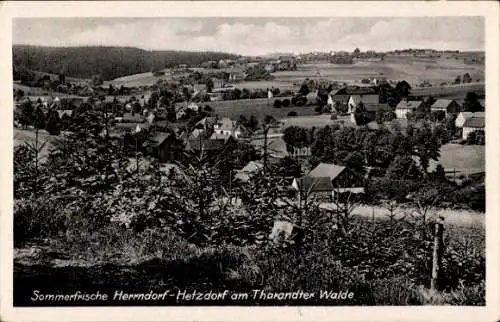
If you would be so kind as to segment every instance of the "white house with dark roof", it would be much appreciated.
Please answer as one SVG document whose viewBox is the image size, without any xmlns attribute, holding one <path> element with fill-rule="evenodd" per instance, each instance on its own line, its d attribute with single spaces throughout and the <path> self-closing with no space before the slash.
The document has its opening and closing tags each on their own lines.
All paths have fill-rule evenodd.
<svg viewBox="0 0 500 322">
<path fill-rule="evenodd" d="M 254 161 L 250 161 L 246 166 L 236 172 L 235 178 L 245 182 L 249 180 L 252 174 L 253 174 L 263 169 L 263 164 L 259 162 Z"/>
<path fill-rule="evenodd" d="M 455 126 L 458 128 L 463 128 L 465 122 L 468 118 L 475 117 L 480 117 L 484 118 L 485 117 L 485 113 L 483 112 L 474 112 L 476 113 L 470 112 L 460 112 L 455 120 Z"/>
<path fill-rule="evenodd" d="M 462 132 L 462 137 L 465 141 L 468 138 L 469 134 L 475 131 L 484 131 L 485 127 L 485 118 L 483 117 L 469 117 L 471 118 L 467 118 L 463 125 Z"/>
<path fill-rule="evenodd" d="M 407 114 L 415 111 L 419 108 L 424 104 L 423 101 L 413 101 L 401 100 L 396 107 L 395 113 L 397 118 L 400 119 L 405 119 L 407 118 Z"/>
<path fill-rule="evenodd" d="M 367 95 L 361 94 L 357 94 L 355 95 L 351 95 L 348 102 L 348 111 L 349 113 L 353 112 L 360 103 L 362 103 L 366 105 L 369 104 L 379 104 L 379 98 L 378 94 L 365 94 Z"/>
</svg>

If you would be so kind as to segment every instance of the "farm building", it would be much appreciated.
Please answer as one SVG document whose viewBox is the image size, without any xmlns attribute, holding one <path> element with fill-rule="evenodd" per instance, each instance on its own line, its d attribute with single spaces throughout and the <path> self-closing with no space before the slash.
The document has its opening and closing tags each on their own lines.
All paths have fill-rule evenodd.
<svg viewBox="0 0 500 322">
<path fill-rule="evenodd" d="M 406 119 L 407 114 L 415 111 L 419 108 L 424 104 L 423 101 L 413 101 L 402 100 L 396 107 L 395 114 L 396 112 L 396 117 L 399 119 Z"/>
<path fill-rule="evenodd" d="M 334 90 L 328 95 L 330 96 L 329 101 L 333 108 L 337 111 L 347 110 L 352 96 L 354 96 L 352 104 L 358 101 L 373 103 L 379 103 L 379 96 L 376 92 L 374 88 L 370 87 L 345 87 L 338 90 Z"/>
<path fill-rule="evenodd" d="M 222 140 L 208 140 L 200 138 L 199 139 L 189 140 L 186 143 L 185 149 L 192 152 L 199 153 L 202 151 L 210 156 L 218 155 L 224 148 L 225 142 Z"/>
<path fill-rule="evenodd" d="M 468 118 L 475 117 L 480 117 L 484 118 L 485 117 L 485 113 L 483 112 L 475 112 L 477 113 L 469 112 L 460 112 L 455 120 L 455 126 L 458 128 L 463 128 L 465 122 Z"/>
<path fill-rule="evenodd" d="M 249 180 L 251 175 L 257 172 L 262 169 L 263 169 L 263 164 L 255 161 L 250 161 L 246 166 L 236 172 L 235 178 L 245 182 Z"/>
<path fill-rule="evenodd" d="M 447 115 L 450 113 L 456 113 L 460 112 L 460 107 L 458 103 L 454 100 L 444 99 L 438 99 L 431 107 L 431 111 L 434 112 L 438 111 L 442 111 Z"/>
<path fill-rule="evenodd" d="M 365 192 L 363 188 L 364 183 L 362 178 L 354 175 L 347 167 L 333 164 L 324 163 L 320 163 L 317 167 L 312 170 L 304 177 L 294 179 L 292 186 L 296 191 L 299 191 L 319 194 L 326 197 L 332 196 L 333 197 L 335 193 L 346 193 L 344 192 L 358 193 Z"/>
<path fill-rule="evenodd" d="M 379 103 L 379 99 L 378 95 L 371 95 L 373 94 L 366 95 L 362 95 L 364 94 L 359 95 L 355 94 L 357 95 L 351 95 L 348 102 L 348 110 L 350 114 L 360 103 L 362 103 L 366 105 L 371 104 L 377 104 Z"/>
<path fill-rule="evenodd" d="M 392 110 L 388 104 L 382 104 L 376 103 L 378 104 L 363 104 L 363 107 L 366 113 L 368 113 L 373 120 L 374 120 L 377 112 L 382 111 L 387 112 L 391 112 Z M 356 111 L 360 106 L 359 104 L 356 108 L 350 111 L 350 121 L 357 125 L 355 115 Z"/>
<path fill-rule="evenodd" d="M 483 117 L 469 117 L 471 118 L 467 118 L 463 125 L 462 133 L 462 137 L 464 140 L 468 138 L 469 134 L 475 131 L 484 131 L 485 127 L 485 118 Z"/>
<path fill-rule="evenodd" d="M 174 133 L 156 132 L 151 139 L 150 145 L 152 149 L 153 154 L 158 158 L 160 162 L 165 162 L 179 160 L 182 158 L 183 152 L 183 142 L 177 139 Z"/>
<path fill-rule="evenodd" d="M 214 132 L 215 135 L 219 135 L 232 136 L 235 138 L 237 138 L 244 135 L 248 132 L 246 128 L 242 125 L 226 117 L 222 117 L 224 118 L 217 119 L 213 126 Z"/>
</svg>

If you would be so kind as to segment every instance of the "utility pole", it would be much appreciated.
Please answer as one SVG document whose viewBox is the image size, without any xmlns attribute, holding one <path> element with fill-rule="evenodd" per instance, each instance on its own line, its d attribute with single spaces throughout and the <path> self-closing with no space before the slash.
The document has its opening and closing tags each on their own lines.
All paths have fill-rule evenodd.
<svg viewBox="0 0 500 322">
<path fill-rule="evenodd" d="M 431 286 L 431 290 L 437 291 L 438 285 L 440 268 L 443 250 L 443 218 L 439 218 L 439 219 L 435 224 L 434 243 L 433 252 L 432 265 Z"/>
<path fill-rule="evenodd" d="M 267 167 L 268 159 L 267 146 L 268 136 L 268 132 L 270 128 L 269 125 L 264 124 L 264 144 L 263 163 L 263 171 L 265 175 Z"/>
</svg>

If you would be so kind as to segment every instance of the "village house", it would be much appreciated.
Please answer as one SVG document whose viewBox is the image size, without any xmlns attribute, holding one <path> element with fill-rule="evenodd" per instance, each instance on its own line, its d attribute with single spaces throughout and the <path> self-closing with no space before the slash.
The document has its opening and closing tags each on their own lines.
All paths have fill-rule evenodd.
<svg viewBox="0 0 500 322">
<path fill-rule="evenodd" d="M 167 162 L 182 160 L 184 147 L 182 141 L 176 138 L 175 133 L 156 132 L 152 137 L 149 144 L 152 150 L 153 155 L 158 158 L 161 163 Z"/>
<path fill-rule="evenodd" d="M 374 104 L 365 104 L 363 103 L 362 105 L 365 112 L 369 114 L 371 119 L 375 121 L 376 113 L 380 111 L 387 112 L 392 112 L 392 110 L 388 104 L 378 104 L 380 103 Z M 357 124 L 356 121 L 355 114 L 360 105 L 357 105 L 357 107 L 350 111 L 350 118 L 351 122 Z"/>
<path fill-rule="evenodd" d="M 470 134 L 471 133 L 475 131 L 484 131 L 485 127 L 485 118 L 483 117 L 469 117 L 471 118 L 467 118 L 463 125 L 462 132 L 462 139 L 466 140 Z"/>
<path fill-rule="evenodd" d="M 245 182 L 249 181 L 251 176 L 259 171 L 263 169 L 263 164 L 259 162 L 253 161 L 251 161 L 241 169 L 236 172 L 235 177 L 235 178 Z"/>
<path fill-rule="evenodd" d="M 317 167 L 312 170 L 306 175 L 300 178 L 295 178 L 291 187 L 299 193 L 313 194 L 317 197 L 325 199 L 329 199 L 334 197 L 336 193 L 360 193 L 364 192 L 364 182 L 363 178 L 357 176 L 345 166 L 325 163 L 320 163 Z"/>
<path fill-rule="evenodd" d="M 330 96 L 329 101 L 333 109 L 338 112 L 343 111 L 347 111 L 349 107 L 349 103 L 351 96 L 356 95 L 351 104 L 354 104 L 356 101 L 371 102 L 379 103 L 379 96 L 376 92 L 372 87 L 354 87 L 346 87 L 339 89 L 332 90 L 329 95 Z"/>
<path fill-rule="evenodd" d="M 227 136 L 227 137 L 231 136 L 237 139 L 238 138 L 248 133 L 247 129 L 242 125 L 226 117 L 222 117 L 224 118 L 217 119 L 213 126 L 213 133 L 217 136 Z"/>
<path fill-rule="evenodd" d="M 458 103 L 454 100 L 444 99 L 438 99 L 431 107 L 431 112 L 442 111 L 446 114 L 445 115 L 457 113 L 461 112 L 460 111 L 460 107 Z"/>
<path fill-rule="evenodd" d="M 410 113 L 414 112 L 424 104 L 423 101 L 417 101 L 411 100 L 409 101 L 405 99 L 404 99 L 400 101 L 396 107 L 395 114 L 396 112 L 396 117 L 399 119 L 405 119 L 407 118 L 407 114 Z"/>
<path fill-rule="evenodd" d="M 368 95 L 361 94 L 357 94 L 355 95 L 351 95 L 348 102 L 348 112 L 351 113 L 358 107 L 361 103 L 365 105 L 374 104 L 378 104 L 379 102 L 379 98 L 377 93 L 377 95 L 367 94 Z"/>
<path fill-rule="evenodd" d="M 477 113 L 469 112 L 460 112 L 455 120 L 455 126 L 458 128 L 463 128 L 465 122 L 468 118 L 475 117 L 480 117 L 484 118 L 485 117 L 485 113 L 483 112 L 475 112 Z"/>
</svg>

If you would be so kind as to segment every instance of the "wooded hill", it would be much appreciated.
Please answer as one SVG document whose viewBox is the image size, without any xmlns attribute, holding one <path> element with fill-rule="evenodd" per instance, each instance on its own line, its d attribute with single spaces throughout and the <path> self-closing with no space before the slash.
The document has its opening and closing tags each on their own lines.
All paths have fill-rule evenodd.
<svg viewBox="0 0 500 322">
<path fill-rule="evenodd" d="M 79 78 L 89 78 L 99 74 L 103 80 L 109 80 L 128 75 L 153 71 L 185 64 L 189 66 L 196 65 L 209 60 L 234 59 L 239 56 L 232 54 L 217 52 L 158 51 L 149 51 L 131 47 L 100 47 L 96 46 L 82 47 L 46 47 L 23 45 L 13 45 L 13 64 L 14 70 L 32 70 L 55 74 L 59 74 Z"/>
</svg>

